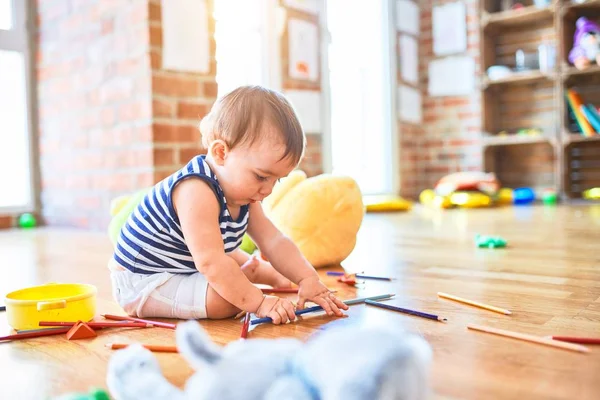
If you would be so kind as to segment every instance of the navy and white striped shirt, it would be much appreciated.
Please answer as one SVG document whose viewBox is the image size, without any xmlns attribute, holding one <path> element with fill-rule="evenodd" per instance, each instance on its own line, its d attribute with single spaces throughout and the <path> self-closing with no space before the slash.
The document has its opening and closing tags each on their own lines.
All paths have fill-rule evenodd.
<svg viewBox="0 0 600 400">
<path fill-rule="evenodd" d="M 205 160 L 205 155 L 195 157 L 182 169 L 155 185 L 135 209 L 122 228 L 116 246 L 114 257 L 117 263 L 135 273 L 148 274 L 164 272 L 189 274 L 197 271 L 190 252 L 185 242 L 179 221 L 172 203 L 172 190 L 181 180 L 193 177 L 203 179 L 211 186 L 221 206 L 219 218 L 220 229 L 226 254 L 239 247 L 248 225 L 248 205 L 242 206 L 237 221 L 232 218 L 226 206 L 226 199 L 216 177 Z"/>
</svg>

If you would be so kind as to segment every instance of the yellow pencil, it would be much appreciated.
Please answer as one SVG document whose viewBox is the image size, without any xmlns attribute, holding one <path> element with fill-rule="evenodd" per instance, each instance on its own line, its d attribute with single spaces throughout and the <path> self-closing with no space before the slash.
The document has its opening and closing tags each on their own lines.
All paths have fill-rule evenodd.
<svg viewBox="0 0 600 400">
<path fill-rule="evenodd" d="M 515 339 L 531 342 L 578 352 L 585 353 L 591 352 L 588 348 L 580 345 L 569 343 L 559 341 L 542 337 L 500 329 L 478 325 L 468 324 L 468 329 L 479 331 Z"/>
<path fill-rule="evenodd" d="M 511 311 L 497 307 L 466 299 L 455 296 L 442 292 L 438 292 L 438 296 L 444 298 L 471 305 L 477 307 L 491 311 L 507 315 L 512 315 Z"/>
</svg>

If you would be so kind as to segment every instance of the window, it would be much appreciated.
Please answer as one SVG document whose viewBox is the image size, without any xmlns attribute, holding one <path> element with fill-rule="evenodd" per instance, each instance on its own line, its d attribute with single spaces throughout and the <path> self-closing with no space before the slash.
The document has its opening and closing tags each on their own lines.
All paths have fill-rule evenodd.
<svg viewBox="0 0 600 400">
<path fill-rule="evenodd" d="M 217 71 L 216 76 L 219 96 L 227 93 L 239 86 L 255 84 L 277 89 L 279 85 L 277 81 L 277 67 L 273 68 L 277 49 L 277 38 L 274 21 L 277 4 L 277 0 L 215 0 L 215 18 L 216 22 L 215 31 Z"/>
<path fill-rule="evenodd" d="M 0 192 L 0 212 L 13 212 L 32 211 L 34 207 L 33 174 L 31 162 L 31 129 L 29 109 L 29 44 L 26 26 L 26 1 L 0 0 L 0 158 L 0 180 L 3 188 Z"/>
<path fill-rule="evenodd" d="M 331 38 L 328 57 L 330 86 L 331 112 L 331 133 L 332 167 L 334 173 L 346 174 L 356 179 L 364 194 L 388 194 L 397 192 L 396 186 L 398 171 L 394 155 L 397 151 L 394 136 L 396 123 L 393 111 L 392 98 L 395 86 L 394 74 L 392 70 L 393 50 L 392 33 L 390 21 L 390 1 L 354 0 L 327 0 L 327 23 Z"/>
</svg>

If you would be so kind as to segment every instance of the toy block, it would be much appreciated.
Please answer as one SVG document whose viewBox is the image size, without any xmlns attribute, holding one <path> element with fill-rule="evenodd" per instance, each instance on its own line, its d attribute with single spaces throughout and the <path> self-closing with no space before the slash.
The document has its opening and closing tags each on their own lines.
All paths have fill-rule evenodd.
<svg viewBox="0 0 600 400">
<path fill-rule="evenodd" d="M 85 323 L 81 321 L 79 321 L 67 332 L 66 336 L 68 340 L 74 340 L 81 339 L 92 338 L 97 336 L 96 332 Z"/>
</svg>

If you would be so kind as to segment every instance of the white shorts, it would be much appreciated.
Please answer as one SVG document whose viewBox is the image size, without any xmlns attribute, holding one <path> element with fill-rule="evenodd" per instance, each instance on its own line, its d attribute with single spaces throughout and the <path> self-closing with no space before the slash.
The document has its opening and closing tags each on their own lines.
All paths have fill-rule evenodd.
<svg viewBox="0 0 600 400">
<path fill-rule="evenodd" d="M 139 317 L 157 317 L 187 319 L 207 319 L 206 302 L 208 283 L 204 275 L 199 273 L 187 274 L 173 274 L 165 272 L 154 274 L 138 274 L 122 268 L 111 260 L 109 266 L 114 298 L 127 314 Z"/>
</svg>

